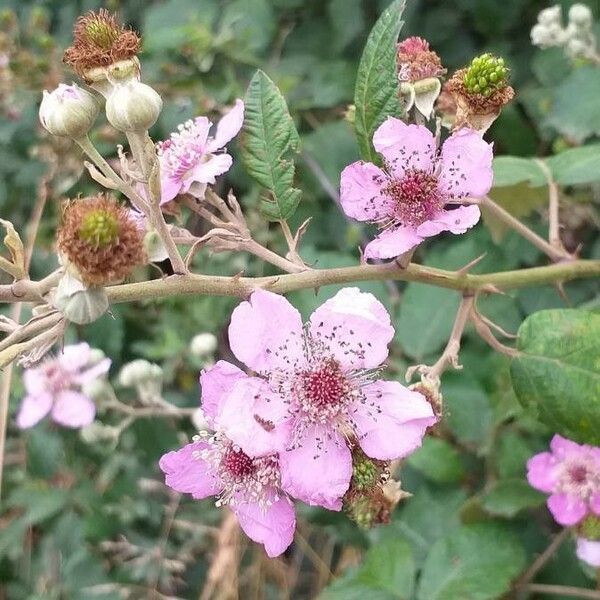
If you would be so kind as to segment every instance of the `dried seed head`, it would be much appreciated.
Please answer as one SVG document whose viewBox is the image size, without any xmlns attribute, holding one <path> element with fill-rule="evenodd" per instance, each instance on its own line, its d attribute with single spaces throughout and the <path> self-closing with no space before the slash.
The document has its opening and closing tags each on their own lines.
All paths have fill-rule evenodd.
<svg viewBox="0 0 600 600">
<path fill-rule="evenodd" d="M 98 67 L 107 67 L 117 62 L 133 58 L 139 53 L 141 40 L 137 33 L 121 25 L 114 16 L 105 9 L 100 9 L 98 13 L 90 12 L 78 18 L 74 28 L 74 34 L 73 45 L 66 50 L 63 57 L 63 61 L 70 66 L 81 76 L 85 79 L 88 70 Z"/>
<path fill-rule="evenodd" d="M 412 83 L 424 79 L 441 77 L 446 73 L 446 69 L 442 65 L 441 60 L 437 53 L 431 50 L 427 41 L 419 37 L 410 37 L 398 44 L 397 49 L 397 59 L 400 81 L 407 81 Z"/>
<path fill-rule="evenodd" d="M 63 221 L 58 233 L 58 249 L 69 265 L 76 269 L 78 275 L 85 284 L 91 286 L 101 286 L 124 279 L 135 266 L 145 262 L 145 254 L 143 244 L 143 234 L 130 216 L 129 211 L 110 196 L 100 195 L 90 198 L 82 198 L 65 203 L 63 214 Z"/>
</svg>

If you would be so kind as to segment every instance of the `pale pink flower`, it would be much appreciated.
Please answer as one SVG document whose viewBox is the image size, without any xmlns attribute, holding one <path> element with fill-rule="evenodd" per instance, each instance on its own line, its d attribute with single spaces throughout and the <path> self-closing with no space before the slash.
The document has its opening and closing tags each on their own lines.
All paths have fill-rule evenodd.
<svg viewBox="0 0 600 600">
<path fill-rule="evenodd" d="M 577 538 L 576 554 L 578 558 L 595 568 L 600 568 L 600 540 L 596 541 L 583 538 Z"/>
<path fill-rule="evenodd" d="M 341 175 L 341 204 L 345 214 L 354 219 L 377 224 L 383 231 L 365 247 L 364 257 L 371 259 L 394 258 L 412 249 L 428 237 L 447 231 L 457 234 L 464 233 L 478 222 L 481 210 L 475 205 L 460 206 L 464 198 L 480 198 L 489 192 L 493 179 L 492 164 L 492 145 L 486 142 L 473 130 L 464 128 L 452 134 L 438 152 L 434 136 L 425 126 L 409 125 L 391 116 L 376 131 L 373 138 L 374 147 L 384 158 L 383 170 L 370 162 L 358 161 L 345 168 Z"/>
<path fill-rule="evenodd" d="M 550 494 L 547 505 L 555 520 L 563 526 L 573 526 L 580 522 L 587 516 L 592 514 L 600 516 L 600 448 L 587 445 L 581 445 L 555 434 L 550 445 L 550 452 L 543 452 L 532 457 L 527 464 L 527 477 L 530 485 L 543 492 Z"/>
<path fill-rule="evenodd" d="M 212 408 L 216 424 L 246 453 L 257 457 L 278 451 L 282 489 L 298 500 L 340 511 L 342 497 L 348 488 L 352 472 L 352 461 L 348 440 L 357 441 L 368 456 L 385 461 L 406 456 L 420 446 L 426 428 L 436 422 L 431 406 L 421 394 L 410 390 L 395 381 L 383 381 L 379 377 L 394 331 L 385 307 L 372 295 L 355 288 L 344 288 L 318 308 L 305 326 L 299 313 L 284 297 L 259 289 L 234 310 L 229 329 L 230 346 L 235 356 L 258 375 L 248 376 L 234 365 L 221 361 L 201 377 L 203 406 Z M 217 393 L 228 394 L 227 403 L 214 402 Z"/>
<path fill-rule="evenodd" d="M 66 346 L 58 356 L 46 360 L 38 367 L 26 369 L 23 376 L 24 383 L 27 394 L 21 404 L 17 418 L 17 426 L 23 429 L 32 427 L 49 414 L 54 421 L 66 427 L 79 428 L 88 425 L 93 421 L 96 412 L 94 402 L 82 392 L 82 386 L 106 374 L 110 368 L 111 360 L 105 357 L 95 362 L 92 350 L 87 343 Z"/>
<path fill-rule="evenodd" d="M 229 141 L 235 137 L 242 127 L 244 116 L 244 103 L 239 98 L 232 109 L 218 123 L 214 137 L 208 136 L 212 125 L 207 117 L 201 116 L 179 125 L 177 132 L 172 133 L 170 139 L 158 143 L 157 147 L 161 172 L 161 203 L 169 202 L 179 194 L 187 193 L 195 182 L 203 186 L 215 183 L 215 177 L 228 171 L 233 161 L 232 157 L 224 151 L 220 152 Z"/>
<path fill-rule="evenodd" d="M 257 457 L 248 455 L 222 432 L 217 432 L 212 435 L 204 433 L 179 450 L 167 453 L 161 459 L 159 465 L 166 476 L 166 485 L 179 492 L 191 494 L 194 499 L 201 499 L 216 495 L 218 506 L 227 505 L 236 515 L 244 532 L 254 541 L 263 545 L 269 557 L 279 556 L 292 543 L 296 524 L 294 507 L 287 495 L 280 488 L 280 471 L 276 454 Z M 224 374 L 214 376 L 210 402 L 203 404 L 204 415 L 210 426 L 215 426 L 215 417 L 218 412 L 227 410 L 231 387 L 228 383 L 229 375 L 226 368 Z"/>
</svg>

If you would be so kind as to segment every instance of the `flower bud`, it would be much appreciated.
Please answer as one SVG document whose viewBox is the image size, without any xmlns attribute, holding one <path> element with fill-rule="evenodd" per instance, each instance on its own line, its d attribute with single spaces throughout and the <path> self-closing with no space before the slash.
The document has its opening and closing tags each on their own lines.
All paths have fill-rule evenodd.
<svg viewBox="0 0 600 600">
<path fill-rule="evenodd" d="M 571 38 L 567 41 L 566 48 L 566 52 L 571 58 L 585 57 L 588 53 L 590 49 L 588 44 L 584 41 L 578 38 Z"/>
<path fill-rule="evenodd" d="M 108 310 L 109 304 L 108 298 L 103 288 L 88 288 L 77 278 L 70 273 L 66 272 L 59 282 L 53 296 L 53 305 L 64 314 L 67 320 L 77 324 L 87 324 L 96 320 Z"/>
<path fill-rule="evenodd" d="M 53 92 L 44 91 L 39 113 L 40 122 L 52 135 L 66 137 L 79 138 L 87 134 L 97 118 L 99 111 L 99 104 L 94 96 L 90 93 L 74 84 L 72 85 L 60 84 Z"/>
<path fill-rule="evenodd" d="M 200 333 L 193 338 L 190 343 L 190 352 L 196 356 L 203 357 L 212 356 L 217 349 L 218 343 L 216 336 L 211 333 L 205 332 L 207 333 Z"/>
<path fill-rule="evenodd" d="M 125 132 L 145 131 L 155 124 L 162 109 L 162 100 L 159 94 L 151 87 L 134 79 L 126 82 L 116 84 L 106 103 L 106 113 L 109 123 L 118 130 Z"/>
<path fill-rule="evenodd" d="M 98 421 L 95 421 L 87 426 L 82 428 L 79 433 L 81 438 L 85 443 L 92 444 L 102 442 L 115 442 L 119 435 L 119 429 L 116 427 L 105 425 Z"/>
<path fill-rule="evenodd" d="M 561 8 L 559 5 L 555 5 L 544 9 L 538 14 L 538 22 L 543 25 L 561 24 Z"/>
<path fill-rule="evenodd" d="M 587 28 L 591 26 L 593 21 L 592 13 L 589 7 L 584 4 L 578 3 L 571 6 L 568 14 L 569 18 L 569 22 L 581 28 Z"/>
<path fill-rule="evenodd" d="M 119 374 L 119 382 L 124 387 L 134 387 L 150 381 L 162 380 L 163 372 L 161 367 L 144 359 L 137 359 L 124 365 Z"/>
<path fill-rule="evenodd" d="M 83 393 L 98 404 L 102 404 L 102 401 L 110 399 L 112 395 L 112 389 L 108 381 L 101 377 L 99 377 L 83 384 L 82 389 Z"/>
</svg>

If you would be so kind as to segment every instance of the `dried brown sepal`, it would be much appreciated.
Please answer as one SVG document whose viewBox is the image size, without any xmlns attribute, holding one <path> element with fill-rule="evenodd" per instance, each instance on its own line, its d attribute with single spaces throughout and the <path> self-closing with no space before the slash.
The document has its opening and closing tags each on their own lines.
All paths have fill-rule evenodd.
<svg viewBox="0 0 600 600">
<path fill-rule="evenodd" d="M 102 286 L 120 281 L 127 277 L 135 266 L 146 263 L 146 257 L 143 242 L 143 233 L 131 217 L 127 208 L 122 205 L 114 198 L 108 195 L 100 194 L 94 197 L 67 201 L 63 206 L 62 222 L 57 235 L 58 250 L 68 264 L 76 269 L 78 277 L 88 286 Z M 94 229 L 95 221 L 100 223 Z"/>
<path fill-rule="evenodd" d="M 141 39 L 136 32 L 120 24 L 114 15 L 105 9 L 101 9 L 96 13 L 91 11 L 78 18 L 74 27 L 74 34 L 73 45 L 66 49 L 63 56 L 63 62 L 71 66 L 76 73 L 86 79 L 86 72 L 97 67 L 107 67 L 117 62 L 136 57 L 140 50 Z"/>
<path fill-rule="evenodd" d="M 443 88 L 451 94 L 456 104 L 456 116 L 454 122 L 453 129 L 458 129 L 465 126 L 470 127 L 482 133 L 487 130 L 500 113 L 501 109 L 514 98 L 514 89 L 509 85 L 496 89 L 488 96 L 478 93 L 469 92 L 466 88 L 464 82 L 466 69 L 459 69 L 452 77 Z"/>
</svg>

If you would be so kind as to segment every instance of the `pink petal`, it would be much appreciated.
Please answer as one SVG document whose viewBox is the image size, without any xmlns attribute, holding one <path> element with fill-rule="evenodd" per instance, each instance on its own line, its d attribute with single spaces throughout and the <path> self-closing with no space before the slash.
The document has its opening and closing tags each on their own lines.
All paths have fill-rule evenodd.
<svg viewBox="0 0 600 600">
<path fill-rule="evenodd" d="M 193 182 L 212 184 L 216 182 L 216 176 L 222 175 L 229 170 L 233 162 L 233 158 L 228 154 L 223 153 L 219 154 L 209 155 L 208 159 L 201 162 L 194 168 L 190 175 L 186 177 L 183 191 L 187 192 Z"/>
<path fill-rule="evenodd" d="M 229 328 L 229 340 L 231 349 L 238 359 L 257 372 L 267 372 L 272 369 L 292 369 L 304 363 L 302 336 L 303 335 L 301 314 L 282 296 L 262 290 L 255 290 L 249 300 L 243 302 L 234 309 Z"/>
<path fill-rule="evenodd" d="M 590 507 L 593 512 L 597 515 L 600 516 L 600 491 L 597 491 L 592 497 L 590 501 Z"/>
<path fill-rule="evenodd" d="M 490 190 L 493 179 L 492 161 L 493 157 L 492 144 L 485 142 L 478 133 L 467 128 L 462 128 L 450 136 L 443 145 L 441 153 L 441 163 L 440 186 L 452 197 L 462 197 L 467 196 L 478 198 L 486 195 Z"/>
<path fill-rule="evenodd" d="M 557 455 L 557 457 L 563 458 L 567 456 L 575 454 L 575 455 L 580 454 L 584 451 L 584 447 L 572 441 L 557 434 L 555 434 L 550 443 L 550 447 L 553 453 Z"/>
<path fill-rule="evenodd" d="M 173 178 L 165 174 L 161 173 L 161 195 L 160 204 L 162 205 L 172 200 L 179 194 L 182 187 L 182 180 L 178 178 Z"/>
<path fill-rule="evenodd" d="M 28 394 L 34 396 L 46 393 L 48 382 L 47 378 L 44 373 L 43 366 L 42 367 L 26 369 L 23 374 L 23 383 Z"/>
<path fill-rule="evenodd" d="M 549 493 L 553 492 L 557 481 L 555 471 L 556 460 L 551 453 L 544 452 L 536 455 L 529 459 L 527 463 L 527 478 L 530 485 L 535 488 L 543 492 Z"/>
<path fill-rule="evenodd" d="M 421 446 L 426 429 L 437 421 L 431 406 L 422 394 L 408 389 L 398 382 L 379 380 L 363 388 L 364 400 L 355 402 L 351 410 L 351 415 L 357 430 L 359 444 L 367 456 L 381 460 L 393 460 L 405 457 Z"/>
<path fill-rule="evenodd" d="M 238 134 L 243 124 L 244 118 L 244 104 L 241 99 L 237 99 L 233 108 L 222 117 L 218 124 L 214 138 L 209 141 L 206 147 L 206 152 L 214 152 L 223 147 Z"/>
<path fill-rule="evenodd" d="M 201 388 L 201 402 L 203 411 L 210 425 L 214 427 L 214 423 L 222 409 L 222 405 L 225 399 L 231 392 L 236 382 L 240 379 L 248 377 L 242 370 L 228 362 L 220 360 L 209 369 L 202 371 L 199 379 Z"/>
<path fill-rule="evenodd" d="M 62 390 L 56 397 L 51 413 L 52 419 L 56 422 L 64 426 L 74 428 L 79 428 L 90 424 L 93 422 L 96 412 L 95 404 L 91 399 L 81 393 L 70 390 Z"/>
<path fill-rule="evenodd" d="M 292 496 L 310 505 L 316 505 L 332 510 L 340 510 L 342 505 L 341 498 L 348 489 L 352 473 L 352 464 L 351 455 L 343 436 L 335 430 L 316 425 L 306 430 L 294 449 L 282 452 L 279 457 L 281 473 L 281 487 Z"/>
<path fill-rule="evenodd" d="M 428 171 L 431 169 L 436 149 L 436 143 L 433 135 L 426 127 L 418 125 L 407 125 L 398 118 L 390 117 L 383 122 L 375 132 L 373 138 L 373 144 L 375 148 L 385 159 L 387 169 L 396 177 L 401 178 L 408 169 L 416 169 Z"/>
<path fill-rule="evenodd" d="M 53 403 L 53 396 L 47 393 L 43 393 L 35 395 L 29 395 L 24 398 L 20 406 L 19 412 L 16 419 L 17 426 L 22 429 L 30 428 L 36 424 L 49 413 Z"/>
<path fill-rule="evenodd" d="M 65 346 L 62 351 L 57 357 L 62 369 L 72 373 L 78 372 L 87 365 L 90 359 L 91 350 L 89 345 L 84 342 L 78 344 Z"/>
<path fill-rule="evenodd" d="M 388 346 L 394 335 L 394 329 L 386 309 L 373 294 L 362 292 L 356 287 L 344 288 L 314 311 L 310 319 L 309 329 L 312 337 L 322 341 L 329 350 L 345 369 L 356 369 L 373 368 L 382 364 L 388 356 Z"/>
<path fill-rule="evenodd" d="M 109 371 L 112 361 L 108 358 L 104 358 L 90 368 L 79 373 L 74 376 L 74 380 L 77 384 L 82 385 L 95 380 L 104 375 Z"/>
<path fill-rule="evenodd" d="M 381 193 L 382 187 L 388 182 L 388 178 L 383 171 L 371 163 L 359 161 L 348 166 L 342 171 L 340 189 L 340 202 L 343 210 L 346 215 L 359 221 L 378 221 L 387 216 L 394 207 L 394 203 L 390 196 Z"/>
<path fill-rule="evenodd" d="M 582 538 L 578 538 L 577 541 L 576 554 L 578 558 L 595 568 L 600 568 L 600 541 L 595 541 Z"/>
<path fill-rule="evenodd" d="M 384 259 L 395 258 L 417 246 L 423 241 L 423 237 L 418 235 L 415 229 L 403 226 L 387 229 L 383 231 L 365 247 L 364 254 L 365 258 L 370 259 Z"/>
<path fill-rule="evenodd" d="M 217 475 L 202 458 L 197 457 L 193 454 L 208 447 L 207 442 L 201 441 L 185 445 L 181 449 L 164 454 L 159 461 L 159 466 L 165 475 L 165 484 L 174 490 L 183 493 L 189 493 L 196 499 L 201 499 L 218 494 L 222 490 L 222 485 Z"/>
<path fill-rule="evenodd" d="M 474 205 L 460 206 L 458 208 L 450 210 L 443 210 L 434 218 L 421 224 L 416 231 L 417 235 L 423 237 L 429 237 L 434 236 L 443 231 L 449 231 L 455 234 L 462 234 L 472 227 L 477 224 L 480 218 L 480 210 L 478 206 Z"/>
<path fill-rule="evenodd" d="M 548 499 L 547 505 L 555 520 L 560 524 L 564 526 L 571 526 L 576 524 L 582 520 L 587 514 L 587 509 L 586 505 L 580 498 L 561 493 L 557 493 L 551 495 Z"/>
<path fill-rule="evenodd" d="M 254 457 L 275 453 L 284 448 L 288 437 L 288 428 L 281 422 L 288 414 L 288 408 L 283 398 L 272 391 L 266 381 L 256 377 L 245 377 L 237 380 L 233 387 L 222 403 L 220 413 L 217 420 L 218 428 L 222 431 L 249 456 Z"/>
<path fill-rule="evenodd" d="M 271 558 L 278 556 L 284 552 L 293 541 L 296 523 L 294 507 L 290 500 L 284 495 L 277 496 L 273 493 L 272 504 L 263 507 L 256 503 L 248 503 L 236 504 L 231 507 L 237 515 L 242 529 L 253 541 L 264 545 L 267 555 Z"/>
</svg>

